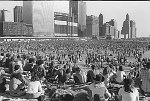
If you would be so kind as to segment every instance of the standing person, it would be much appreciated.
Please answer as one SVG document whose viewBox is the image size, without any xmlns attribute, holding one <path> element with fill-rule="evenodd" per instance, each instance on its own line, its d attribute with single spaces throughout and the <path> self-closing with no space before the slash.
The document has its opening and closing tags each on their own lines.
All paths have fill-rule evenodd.
<svg viewBox="0 0 150 101">
<path fill-rule="evenodd" d="M 132 79 L 128 78 L 129 79 L 124 79 L 124 86 L 121 88 L 120 89 L 118 95 L 119 93 L 119 100 L 122 101 L 139 101 L 139 93 L 137 89 L 138 88 L 136 88 L 133 86 L 134 84 Z"/>
</svg>

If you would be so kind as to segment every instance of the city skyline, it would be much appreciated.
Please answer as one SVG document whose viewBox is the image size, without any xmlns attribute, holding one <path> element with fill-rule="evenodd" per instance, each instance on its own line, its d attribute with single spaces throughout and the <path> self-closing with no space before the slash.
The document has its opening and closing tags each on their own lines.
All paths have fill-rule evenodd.
<svg viewBox="0 0 150 101">
<path fill-rule="evenodd" d="M 120 32 L 123 25 L 123 22 L 125 18 L 127 13 L 128 13 L 131 19 L 136 22 L 137 32 L 137 37 L 148 37 L 150 34 L 150 14 L 148 13 L 150 10 L 150 2 L 146 1 L 139 1 L 141 2 L 135 1 L 118 2 L 116 1 L 105 2 L 103 1 L 85 1 L 87 5 L 87 15 L 93 15 L 98 16 L 100 13 L 103 14 L 104 19 L 103 23 L 110 21 L 111 19 L 115 19 L 117 23 L 117 27 Z M 13 8 L 16 6 L 23 6 L 23 2 L 21 1 L 0 1 L 0 9 L 6 9 L 10 11 L 5 14 L 7 15 L 6 17 L 7 21 L 13 21 Z M 67 1 L 51 1 L 49 2 L 54 2 L 54 10 L 57 12 L 61 12 L 68 13 L 69 11 L 69 2 Z"/>
<path fill-rule="evenodd" d="M 117 28 L 120 32 L 123 26 L 123 21 L 125 20 L 127 12 L 129 15 L 131 20 L 135 21 L 137 30 L 137 37 L 149 37 L 150 33 L 150 12 L 149 14 L 150 8 L 150 2 L 148 1 L 106 1 L 87 1 L 87 15 L 93 15 L 97 16 L 101 13 L 103 14 L 104 22 L 110 21 L 111 19 L 115 19 L 117 23 Z"/>
</svg>

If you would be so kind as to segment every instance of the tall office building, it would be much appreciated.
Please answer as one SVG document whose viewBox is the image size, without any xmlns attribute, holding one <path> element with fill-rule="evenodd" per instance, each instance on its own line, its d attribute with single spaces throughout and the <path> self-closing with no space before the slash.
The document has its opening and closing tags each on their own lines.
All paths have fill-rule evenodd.
<svg viewBox="0 0 150 101">
<path fill-rule="evenodd" d="M 54 16 L 53 5 L 54 7 L 53 1 L 23 1 L 23 22 L 28 23 L 26 24 L 31 24 L 33 25 L 33 29 L 34 33 L 33 36 L 54 36 Z"/>
<path fill-rule="evenodd" d="M 92 37 L 92 29 L 93 21 L 93 17 L 91 16 L 87 16 L 86 19 L 86 37 Z"/>
<path fill-rule="evenodd" d="M 109 25 L 111 25 L 111 36 L 114 38 L 118 38 L 118 35 L 115 35 L 119 32 L 116 32 L 117 28 L 117 24 L 115 20 L 113 19 L 112 18 L 110 22 L 109 20 Z"/>
<path fill-rule="evenodd" d="M 125 39 L 130 38 L 131 34 L 130 36 L 130 22 L 129 15 L 127 13 L 125 21 L 123 22 L 123 26 L 121 32 L 121 34 L 123 34 Z"/>
<path fill-rule="evenodd" d="M 130 27 L 131 31 L 130 29 L 131 33 L 130 31 L 131 35 L 130 37 L 132 38 L 136 38 L 136 29 L 135 25 L 136 27 L 135 22 L 136 21 L 130 20 Z"/>
<path fill-rule="evenodd" d="M 22 22 L 23 20 L 23 11 L 22 6 L 15 6 L 14 11 L 14 22 Z"/>
<path fill-rule="evenodd" d="M 70 0 L 69 3 L 69 15 L 72 21 L 76 22 L 77 24 L 78 20 L 78 7 L 79 9 L 78 3 L 79 5 L 78 1 L 76 1 Z"/>
<path fill-rule="evenodd" d="M 129 19 L 129 15 L 127 13 L 125 21 L 123 22 L 123 26 L 121 32 L 121 34 L 123 34 L 125 39 L 128 38 L 136 38 L 136 28 L 135 21 Z"/>
<path fill-rule="evenodd" d="M 103 16 L 100 12 L 99 19 L 99 36 L 103 36 Z"/>
<path fill-rule="evenodd" d="M 93 22 L 92 31 L 92 35 L 98 38 L 99 38 L 99 18 L 95 16 L 94 18 L 93 16 Z"/>
<path fill-rule="evenodd" d="M 86 3 L 82 1 L 78 1 L 79 3 L 79 8 L 78 12 L 79 10 L 78 17 L 78 35 L 79 37 L 83 37 L 87 35 L 85 35 L 86 33 Z"/>
<path fill-rule="evenodd" d="M 73 27 L 69 27 L 69 26 L 73 26 L 73 22 L 79 23 L 78 22 L 78 1 L 76 1 L 70 0 L 69 3 L 69 18 L 67 23 L 68 27 L 68 35 L 71 36 L 75 33 Z M 71 22 L 71 23 L 68 22 L 72 21 Z"/>
<path fill-rule="evenodd" d="M 98 38 L 99 36 L 99 18 L 95 16 L 91 15 L 92 16 L 87 16 L 87 20 L 85 21 L 87 21 L 86 26 L 86 37 L 93 37 L 93 36 Z"/>
<path fill-rule="evenodd" d="M 104 23 L 103 26 L 103 36 L 106 36 L 110 34 L 109 31 L 110 33 L 110 27 L 109 23 Z"/>
<path fill-rule="evenodd" d="M 70 21 L 75 22 L 79 23 L 78 24 L 78 36 L 81 37 L 86 36 L 84 35 L 86 31 L 86 3 L 82 1 L 76 1 L 70 0 L 69 2 L 69 6 L 70 16 L 72 20 Z M 73 33 L 73 28 L 72 31 Z"/>
</svg>

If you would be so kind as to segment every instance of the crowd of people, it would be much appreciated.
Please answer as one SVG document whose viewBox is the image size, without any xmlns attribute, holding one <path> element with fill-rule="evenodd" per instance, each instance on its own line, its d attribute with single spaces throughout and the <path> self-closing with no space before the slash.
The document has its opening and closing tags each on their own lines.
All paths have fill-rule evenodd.
<svg viewBox="0 0 150 101">
<path fill-rule="evenodd" d="M 1 52 L 0 57 L 0 64 L 2 68 L 0 70 L 0 93 L 6 93 L 12 96 L 17 97 L 24 96 L 28 99 L 38 99 L 38 101 L 44 101 L 47 92 L 50 99 L 52 100 L 65 101 L 118 101 L 139 101 L 140 95 L 145 96 L 149 95 L 150 89 L 150 82 L 149 78 L 150 61 L 148 58 L 142 58 L 142 54 L 149 50 L 149 43 L 147 42 L 135 40 L 82 40 L 68 39 L 60 40 L 53 39 L 49 40 L 39 40 L 9 41 L 5 41 L 1 42 L 0 47 Z M 9 73 L 9 80 L 8 82 L 4 74 Z M 132 58 L 137 61 L 131 62 L 128 59 L 128 58 Z M 130 68 L 127 71 L 126 68 Z M 64 94 L 59 94 L 62 92 Z"/>
</svg>

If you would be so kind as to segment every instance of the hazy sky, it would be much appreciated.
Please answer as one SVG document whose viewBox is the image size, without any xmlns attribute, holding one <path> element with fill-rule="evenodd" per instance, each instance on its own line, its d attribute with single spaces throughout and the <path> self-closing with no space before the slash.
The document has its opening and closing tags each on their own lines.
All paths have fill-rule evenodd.
<svg viewBox="0 0 150 101">
<path fill-rule="evenodd" d="M 104 22 L 110 21 L 111 19 L 115 19 L 117 22 L 117 27 L 120 31 L 123 23 L 123 22 L 125 19 L 126 14 L 129 13 L 130 19 L 135 21 L 136 22 L 137 32 L 137 36 L 140 37 L 148 37 L 150 34 L 150 2 L 148 1 L 86 1 L 87 5 L 87 15 L 93 15 L 97 16 L 101 13 L 103 14 L 104 18 Z M 22 1 L 0 1 L 0 9 L 7 9 L 10 11 L 6 13 L 7 22 L 8 21 L 13 21 L 13 10 L 14 6 L 18 5 L 22 6 Z M 69 10 L 69 5 L 68 1 L 49 1 L 51 2 L 55 2 L 54 5 L 54 9 L 55 11 L 66 12 L 66 14 Z"/>
</svg>

